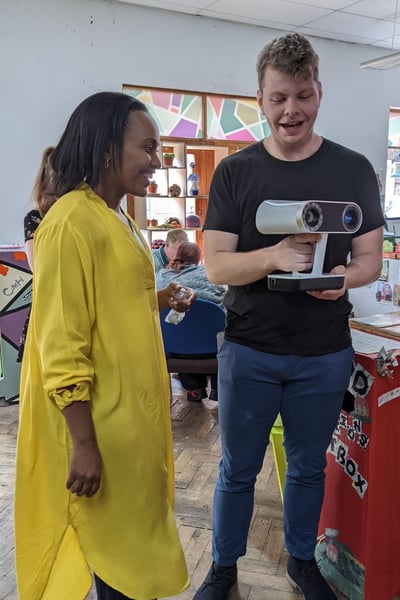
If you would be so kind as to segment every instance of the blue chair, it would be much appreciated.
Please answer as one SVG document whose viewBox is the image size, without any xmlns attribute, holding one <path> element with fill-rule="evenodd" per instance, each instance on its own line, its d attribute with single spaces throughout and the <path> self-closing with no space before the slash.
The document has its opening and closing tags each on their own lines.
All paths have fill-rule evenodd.
<svg viewBox="0 0 400 600">
<path fill-rule="evenodd" d="M 160 313 L 161 327 L 168 369 L 168 373 L 217 373 L 218 367 L 216 355 L 218 348 L 217 335 L 225 329 L 225 312 L 221 307 L 209 301 L 198 298 L 182 320 L 178 325 L 168 323 L 164 320 L 170 309 L 165 309 Z M 279 415 L 271 431 L 270 440 L 273 450 L 279 489 L 282 498 L 286 469 L 286 458 L 283 443 L 283 428 L 281 419 Z"/>
<path fill-rule="evenodd" d="M 170 373 L 216 373 L 218 369 L 216 354 L 218 350 L 217 335 L 225 329 L 225 312 L 221 307 L 210 301 L 199 298 L 198 297 L 181 322 L 176 325 L 164 321 L 170 309 L 164 309 L 160 314 L 160 320 L 168 371 Z"/>
</svg>

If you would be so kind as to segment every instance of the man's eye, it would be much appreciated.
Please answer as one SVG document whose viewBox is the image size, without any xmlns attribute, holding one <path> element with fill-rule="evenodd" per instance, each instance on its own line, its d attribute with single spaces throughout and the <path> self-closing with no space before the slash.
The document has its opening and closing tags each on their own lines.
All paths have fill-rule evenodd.
<svg viewBox="0 0 400 600">
<path fill-rule="evenodd" d="M 155 145 L 151 144 L 149 145 L 145 145 L 144 148 L 145 152 L 149 154 L 152 154 L 155 150 L 156 149 Z"/>
</svg>

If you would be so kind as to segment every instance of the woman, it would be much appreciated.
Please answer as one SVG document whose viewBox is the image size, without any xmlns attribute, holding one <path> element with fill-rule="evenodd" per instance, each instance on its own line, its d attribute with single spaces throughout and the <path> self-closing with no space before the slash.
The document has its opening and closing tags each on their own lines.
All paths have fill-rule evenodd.
<svg viewBox="0 0 400 600">
<path fill-rule="evenodd" d="M 178 286 L 172 285 L 156 294 L 151 253 L 133 220 L 120 209 L 121 198 L 127 193 L 143 196 L 156 168 L 160 168 L 158 130 L 143 104 L 127 95 L 103 91 L 86 99 L 75 109 L 50 160 L 54 172 L 53 191 L 57 200 L 43 219 L 35 236 L 35 263 L 32 311 L 21 375 L 21 410 L 18 440 L 15 506 L 16 562 L 20 600 L 83 600 L 91 587 L 91 569 L 94 573 L 99 600 L 134 598 L 143 600 L 177 594 L 188 586 L 188 575 L 173 516 L 173 461 L 169 406 L 170 391 L 157 313 L 168 305 L 184 312 L 194 299 L 175 300 L 173 294 Z"/>
<path fill-rule="evenodd" d="M 156 276 L 156 280 L 157 288 L 161 288 L 169 284 L 173 281 L 182 286 L 193 290 L 198 298 L 202 298 L 221 305 L 226 291 L 225 287 L 211 283 L 208 279 L 206 274 L 205 267 L 200 264 L 201 250 L 197 243 L 183 242 L 179 247 L 177 251 L 176 258 L 169 263 L 168 267 L 159 271 Z M 207 397 L 208 374 L 188 373 L 178 373 L 179 379 L 183 387 L 187 392 L 187 400 L 195 402 L 200 402 Z M 217 375 L 213 373 L 210 377 L 210 390 L 208 397 L 211 400 L 218 401 L 217 388 Z"/>
<path fill-rule="evenodd" d="M 54 202 L 55 198 L 49 194 L 48 190 L 51 182 L 51 169 L 49 159 L 55 147 L 49 146 L 43 151 L 39 170 L 37 174 L 32 192 L 32 201 L 34 208 L 27 213 L 24 218 L 24 234 L 26 257 L 31 271 L 33 271 L 33 245 L 34 235 L 41 221 L 44 214 Z M 21 335 L 17 358 L 17 362 L 22 362 L 30 314 L 28 312 Z"/>
<path fill-rule="evenodd" d="M 25 244 L 28 263 L 33 272 L 33 242 L 34 234 L 44 215 L 56 200 L 55 196 L 51 191 L 53 183 L 53 175 L 50 158 L 54 150 L 54 146 L 49 146 L 43 151 L 39 168 L 34 184 L 32 192 L 32 202 L 34 209 L 28 212 L 24 218 L 24 224 Z"/>
</svg>

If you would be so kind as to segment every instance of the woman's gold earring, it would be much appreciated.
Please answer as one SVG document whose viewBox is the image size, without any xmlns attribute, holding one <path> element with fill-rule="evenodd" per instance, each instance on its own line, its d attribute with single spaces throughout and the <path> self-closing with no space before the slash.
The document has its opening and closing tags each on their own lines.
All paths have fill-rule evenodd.
<svg viewBox="0 0 400 600">
<path fill-rule="evenodd" d="M 108 157 L 105 162 L 104 165 L 105 169 L 108 169 L 110 165 L 110 157 Z"/>
</svg>

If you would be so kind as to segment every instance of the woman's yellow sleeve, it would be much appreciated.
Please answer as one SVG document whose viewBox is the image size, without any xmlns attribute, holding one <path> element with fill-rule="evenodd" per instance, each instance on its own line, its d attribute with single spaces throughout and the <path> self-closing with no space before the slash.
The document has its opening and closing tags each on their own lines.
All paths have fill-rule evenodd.
<svg viewBox="0 0 400 600">
<path fill-rule="evenodd" d="M 35 239 L 35 265 L 32 313 L 30 326 L 35 328 L 34 335 L 36 339 L 44 382 L 44 388 L 61 410 L 74 401 L 90 400 L 90 388 L 93 382 L 94 372 L 91 356 L 91 333 L 95 318 L 93 275 L 93 259 L 87 239 L 66 221 L 40 228 Z"/>
</svg>

